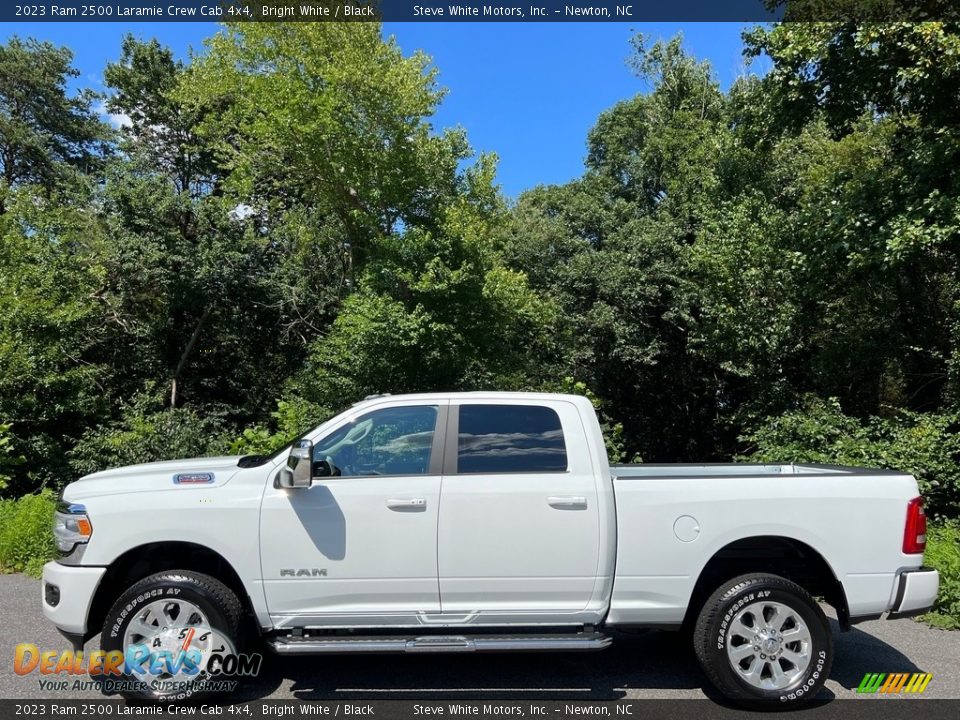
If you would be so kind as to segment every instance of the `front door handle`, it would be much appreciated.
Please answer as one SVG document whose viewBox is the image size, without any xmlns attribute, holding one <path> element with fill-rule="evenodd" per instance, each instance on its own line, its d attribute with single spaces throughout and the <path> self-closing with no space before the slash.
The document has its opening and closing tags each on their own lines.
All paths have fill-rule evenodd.
<svg viewBox="0 0 960 720">
<path fill-rule="evenodd" d="M 421 511 L 426 509 L 427 504 L 425 498 L 391 498 L 386 501 L 386 504 L 389 509 L 397 511 Z"/>
<path fill-rule="evenodd" d="M 550 496 L 547 499 L 549 505 L 555 509 L 570 510 L 581 510 L 587 508 L 587 498 L 583 496 Z"/>
</svg>

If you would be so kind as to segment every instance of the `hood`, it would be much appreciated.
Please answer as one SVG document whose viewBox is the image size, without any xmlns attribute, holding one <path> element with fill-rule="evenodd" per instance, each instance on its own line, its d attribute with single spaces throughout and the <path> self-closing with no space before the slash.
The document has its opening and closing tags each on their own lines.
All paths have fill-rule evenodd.
<svg viewBox="0 0 960 720">
<path fill-rule="evenodd" d="M 148 463 L 109 469 L 87 475 L 65 487 L 64 500 L 75 502 L 92 496 L 146 491 L 169 490 L 181 491 L 191 488 L 210 488 L 222 485 L 240 470 L 237 463 L 241 455 L 185 459 Z"/>
<path fill-rule="evenodd" d="M 242 456 L 224 456 L 183 459 L 146 463 L 109 469 L 90 474 L 80 479 L 82 481 L 97 479 L 151 475 L 162 473 L 213 472 L 219 471 L 223 472 L 230 471 L 235 472 L 238 468 L 237 463 Z"/>
</svg>

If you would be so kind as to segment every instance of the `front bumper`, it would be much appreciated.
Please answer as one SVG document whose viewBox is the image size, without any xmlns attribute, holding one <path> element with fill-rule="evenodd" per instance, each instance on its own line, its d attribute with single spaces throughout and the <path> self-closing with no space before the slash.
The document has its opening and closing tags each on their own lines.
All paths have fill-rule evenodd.
<svg viewBox="0 0 960 720">
<path fill-rule="evenodd" d="M 41 601 L 44 614 L 54 625 L 64 633 L 83 636 L 87 630 L 87 618 L 95 592 L 107 568 L 101 567 L 66 566 L 54 561 L 46 564 L 43 569 L 41 588 Z"/>
<path fill-rule="evenodd" d="M 895 599 L 888 618 L 892 619 L 917 615 L 927 612 L 933 605 L 936 599 L 939 585 L 939 575 L 936 569 L 922 567 L 916 569 L 903 571 L 899 576 Z"/>
</svg>

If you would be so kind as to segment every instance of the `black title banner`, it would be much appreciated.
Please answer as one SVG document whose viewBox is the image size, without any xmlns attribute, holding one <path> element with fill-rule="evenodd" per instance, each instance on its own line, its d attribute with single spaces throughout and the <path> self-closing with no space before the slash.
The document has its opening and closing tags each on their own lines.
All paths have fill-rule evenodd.
<svg viewBox="0 0 960 720">
<path fill-rule="evenodd" d="M 252 720 L 320 718 L 332 720 L 427 720 L 469 717 L 478 720 L 583 720 L 583 716 L 622 720 L 741 720 L 752 715 L 741 709 L 704 700 L 625 700 L 607 701 L 514 699 L 468 700 L 290 700 L 284 701 L 268 700 L 232 702 L 227 698 L 184 704 L 129 703 L 107 698 L 88 700 L 0 700 L 0 712 L 4 718 L 29 718 L 33 720 L 85 716 L 97 718 L 203 718 L 209 720 Z M 919 697 L 907 700 L 839 700 L 811 704 L 800 713 L 805 720 L 917 720 L 956 720 L 960 700 L 927 700 Z M 773 720 L 796 720 L 798 713 L 778 711 L 775 706 L 762 717 Z"/>
<path fill-rule="evenodd" d="M 99 22 L 245 22 L 313 21 L 336 22 L 366 21 L 469 22 L 585 22 L 676 21 L 836 21 L 955 20 L 960 16 L 960 4 L 954 0 L 523 0 L 462 0 L 458 2 L 440 2 L 436 0 L 372 0 L 368 2 L 345 0 L 39 0 L 32 2 L 13 1 L 0 4 L 0 21 Z"/>
</svg>

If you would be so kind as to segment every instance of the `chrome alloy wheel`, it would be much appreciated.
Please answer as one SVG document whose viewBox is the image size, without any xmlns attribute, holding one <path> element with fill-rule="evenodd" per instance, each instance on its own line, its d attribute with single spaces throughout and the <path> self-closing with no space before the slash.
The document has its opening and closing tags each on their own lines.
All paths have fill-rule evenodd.
<svg viewBox="0 0 960 720">
<path fill-rule="evenodd" d="M 145 645 L 153 652 L 158 653 L 167 652 L 172 658 L 187 650 L 198 651 L 203 657 L 211 651 L 216 640 L 215 634 L 210 631 L 207 618 L 196 604 L 182 599 L 160 599 L 152 602 L 140 609 L 128 624 L 124 634 L 123 647 L 125 651 L 136 645 Z M 174 679 L 183 673 L 172 674 L 168 672 L 162 672 L 159 679 Z"/>
<path fill-rule="evenodd" d="M 727 633 L 726 646 L 728 661 L 740 677 L 752 686 L 764 690 L 782 690 L 788 688 L 804 674 L 811 661 L 811 634 L 799 614 L 785 604 L 771 601 L 757 601 L 744 606 L 733 618 Z"/>
</svg>

